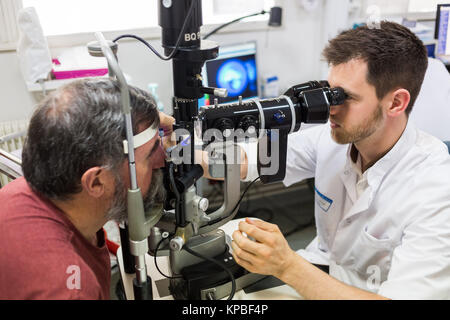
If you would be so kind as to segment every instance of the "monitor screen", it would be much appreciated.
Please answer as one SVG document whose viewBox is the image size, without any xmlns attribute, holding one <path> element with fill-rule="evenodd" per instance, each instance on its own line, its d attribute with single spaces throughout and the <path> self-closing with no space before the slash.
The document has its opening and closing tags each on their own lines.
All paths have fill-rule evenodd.
<svg viewBox="0 0 450 320">
<path fill-rule="evenodd" d="M 229 103 L 238 101 L 240 95 L 244 100 L 258 97 L 258 78 L 256 60 L 256 42 L 249 42 L 233 45 L 219 47 L 219 54 L 218 58 L 206 62 L 203 71 L 204 84 L 209 87 L 224 88 L 228 90 L 228 98 L 217 97 L 219 103 Z M 213 97 L 205 96 L 204 100 L 199 102 L 199 106 L 213 104 Z"/>
<path fill-rule="evenodd" d="M 438 41 L 437 46 L 437 55 L 450 55 L 450 31 L 449 27 L 450 17 L 450 3 L 445 5 L 440 5 L 438 6 L 436 22 L 436 33 Z"/>
</svg>

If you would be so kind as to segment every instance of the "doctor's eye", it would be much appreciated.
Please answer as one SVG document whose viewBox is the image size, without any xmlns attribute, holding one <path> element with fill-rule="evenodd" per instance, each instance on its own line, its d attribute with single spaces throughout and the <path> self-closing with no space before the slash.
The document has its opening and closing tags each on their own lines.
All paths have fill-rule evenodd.
<svg viewBox="0 0 450 320">
<path fill-rule="evenodd" d="M 355 98 L 350 94 L 348 92 L 344 91 L 345 97 L 345 98 L 344 102 L 348 100 L 351 100 Z"/>
</svg>

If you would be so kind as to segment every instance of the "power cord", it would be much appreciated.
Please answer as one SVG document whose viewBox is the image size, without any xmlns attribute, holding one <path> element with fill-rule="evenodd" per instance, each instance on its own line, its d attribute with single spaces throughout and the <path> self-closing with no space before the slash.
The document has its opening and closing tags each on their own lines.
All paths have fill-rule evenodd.
<svg viewBox="0 0 450 320">
<path fill-rule="evenodd" d="M 158 243 L 155 250 L 154 255 L 154 261 L 156 268 L 160 274 L 166 278 L 171 279 L 177 279 L 182 277 L 181 275 L 179 276 L 169 276 L 165 274 L 160 270 L 158 265 L 157 262 L 157 253 L 159 249 L 159 248 L 163 241 L 167 239 L 168 238 L 162 238 Z"/>
<path fill-rule="evenodd" d="M 263 10 L 262 11 L 244 16 L 233 20 L 227 23 L 221 25 L 216 28 L 207 34 L 203 37 L 203 40 L 205 40 L 218 31 L 227 26 L 244 19 L 247 18 L 251 17 L 268 13 L 267 11 Z"/>
<path fill-rule="evenodd" d="M 253 210 L 249 211 L 249 201 L 247 198 L 247 205 L 245 210 L 240 209 L 238 213 L 238 217 L 253 217 L 258 218 L 265 221 L 270 222 L 274 219 L 275 213 L 273 209 L 269 208 L 257 208 Z M 287 215 L 283 212 L 282 208 L 278 208 L 277 215 L 281 215 L 288 219 L 297 224 L 292 230 L 283 233 L 283 236 L 286 238 L 294 233 L 302 230 L 313 225 L 314 225 L 314 217 L 309 221 L 305 223 L 298 224 L 296 220 L 292 219 L 289 215 Z M 311 190 L 311 182 L 312 182 L 312 189 L 314 193 L 314 179 L 311 179 L 312 181 L 307 180 L 308 184 Z M 261 218 L 261 213 L 265 214 Z M 266 192 L 260 191 L 264 194 Z"/>
<path fill-rule="evenodd" d="M 202 255 L 194 251 L 185 245 L 183 248 L 185 250 L 189 253 L 199 258 L 213 263 L 224 269 L 225 272 L 227 272 L 231 280 L 232 284 L 232 289 L 230 294 L 228 300 L 232 300 L 236 291 L 236 282 L 234 277 L 231 271 L 224 265 L 216 260 Z M 171 279 L 178 279 L 183 277 L 181 275 L 177 276 L 169 276 L 163 273 L 160 269 L 157 263 L 157 253 L 160 247 L 164 240 L 165 240 L 170 237 L 167 237 L 160 240 L 157 245 L 154 254 L 154 260 L 155 266 L 159 273 L 166 278 Z M 212 300 L 213 300 L 211 295 L 207 296 Z"/>
<path fill-rule="evenodd" d="M 240 198 L 238 202 L 233 209 L 232 212 L 234 212 L 238 206 L 239 206 L 245 195 L 250 188 L 256 181 L 260 179 L 260 176 L 259 176 L 253 180 L 246 188 Z"/>
<path fill-rule="evenodd" d="M 232 300 L 236 291 L 236 281 L 234 276 L 230 270 L 224 265 L 215 259 L 209 258 L 198 253 L 189 248 L 186 244 L 185 246 L 184 244 L 183 249 L 192 255 L 193 255 L 199 258 L 210 262 L 215 264 L 224 270 L 229 276 L 231 280 L 232 284 L 232 288 L 229 296 L 227 300 Z M 209 296 L 210 300 L 213 297 Z"/>
<path fill-rule="evenodd" d="M 260 179 L 260 176 L 259 176 L 253 180 L 246 188 L 242 194 L 239 200 L 236 204 L 234 208 L 231 211 L 230 216 L 238 208 L 243 199 L 245 195 L 249 189 L 256 181 Z M 222 219 L 223 218 L 219 218 L 213 221 L 211 221 L 206 225 L 211 225 L 216 223 Z"/>
<path fill-rule="evenodd" d="M 194 5 L 197 2 L 193 0 L 189 9 L 181 30 L 174 48 L 170 54 L 166 57 L 163 56 L 150 44 L 142 38 L 138 36 L 130 34 L 125 34 L 120 36 L 113 40 L 113 42 L 117 42 L 119 40 L 123 38 L 133 38 L 141 42 L 145 45 L 157 56 L 162 60 L 167 61 L 173 58 L 177 52 L 184 34 L 185 34 L 186 28 L 193 11 Z"/>
<path fill-rule="evenodd" d="M 184 248 L 183 249 L 192 255 L 193 255 L 203 260 L 205 260 L 213 263 L 217 265 L 223 269 L 229 276 L 231 280 L 232 284 L 232 288 L 228 300 L 232 300 L 236 291 L 236 282 L 234 277 L 231 271 L 224 265 L 216 260 L 202 255 L 194 251 L 187 246 L 186 245 L 182 247 Z M 160 240 L 157 245 L 154 254 L 154 260 L 155 266 L 159 273 L 166 278 L 171 279 L 178 279 L 183 277 L 181 275 L 177 276 L 169 276 L 163 273 L 160 269 L 157 263 L 157 253 L 160 247 L 164 240 L 165 240 L 170 237 L 165 237 Z M 211 300 L 211 296 L 209 295 L 210 298 Z"/>
</svg>

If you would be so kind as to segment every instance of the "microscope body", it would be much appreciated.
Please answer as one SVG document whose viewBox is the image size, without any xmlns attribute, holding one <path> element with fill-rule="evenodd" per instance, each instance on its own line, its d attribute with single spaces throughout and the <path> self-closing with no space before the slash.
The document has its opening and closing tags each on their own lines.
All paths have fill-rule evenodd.
<svg viewBox="0 0 450 320">
<path fill-rule="evenodd" d="M 206 214 L 207 207 L 202 204 L 206 199 L 197 196 L 194 184 L 185 189 L 184 205 L 186 226 L 172 231 L 176 235 L 170 240 L 169 253 L 172 274 L 181 275 L 182 279 L 171 279 L 171 291 L 176 298 L 205 299 L 213 295 L 214 298 L 222 298 L 230 294 L 229 276 L 215 265 L 191 255 L 182 249 L 185 245 L 207 257 L 219 260 L 229 268 L 238 280 L 238 288 L 242 288 L 262 278 L 262 276 L 249 273 L 237 265 L 229 252 L 230 241 L 219 227 L 234 218 L 239 208 L 241 165 L 239 161 L 240 148 L 236 143 L 245 143 L 253 139 L 258 145 L 258 171 L 263 184 L 283 181 L 286 170 L 286 159 L 288 135 L 299 130 L 302 123 L 327 123 L 330 106 L 342 104 L 345 99 L 344 91 L 339 88 L 330 89 L 327 83 L 314 81 L 290 88 L 286 94 L 274 99 L 242 101 L 236 103 L 203 107 L 195 118 L 194 134 L 201 147 L 212 147 L 213 152 L 223 166 L 224 190 L 224 202 L 221 208 L 212 213 Z M 187 145 L 193 149 L 195 147 L 192 143 Z M 298 91 L 299 86 L 304 91 Z M 187 153 L 192 149 L 187 148 Z"/>
</svg>

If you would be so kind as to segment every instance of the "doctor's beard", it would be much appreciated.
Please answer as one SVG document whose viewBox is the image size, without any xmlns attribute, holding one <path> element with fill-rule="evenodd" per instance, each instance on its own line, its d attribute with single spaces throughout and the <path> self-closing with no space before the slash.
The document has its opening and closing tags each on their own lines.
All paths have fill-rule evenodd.
<svg viewBox="0 0 450 320">
<path fill-rule="evenodd" d="M 115 181 L 116 184 L 112 204 L 106 215 L 107 220 L 113 220 L 117 222 L 127 222 L 128 217 L 127 208 L 127 189 L 120 176 L 116 176 Z M 163 173 L 161 169 L 155 169 L 152 173 L 152 177 L 149 189 L 147 194 L 143 200 L 144 204 L 144 211 L 146 212 L 150 210 L 154 204 L 158 204 L 164 202 L 166 194 L 163 183 Z"/>
<path fill-rule="evenodd" d="M 331 129 L 331 135 L 334 141 L 339 144 L 343 144 L 356 143 L 372 135 L 382 124 L 383 114 L 381 105 L 378 105 L 370 117 L 357 126 L 352 127 L 348 129 L 344 129 L 338 122 L 339 127 Z"/>
</svg>

